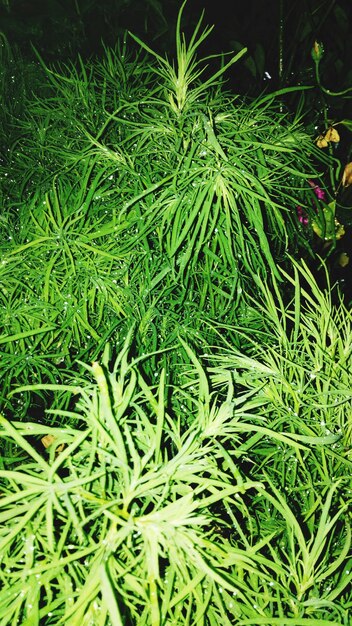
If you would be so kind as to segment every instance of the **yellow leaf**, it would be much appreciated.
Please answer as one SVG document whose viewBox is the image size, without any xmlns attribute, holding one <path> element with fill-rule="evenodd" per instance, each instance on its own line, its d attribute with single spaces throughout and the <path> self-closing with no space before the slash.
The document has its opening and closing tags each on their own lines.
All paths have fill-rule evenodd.
<svg viewBox="0 0 352 626">
<path fill-rule="evenodd" d="M 334 127 L 330 127 L 325 134 L 325 136 L 324 137 L 327 142 L 333 142 L 337 143 L 340 141 L 340 137 L 338 132 Z"/>
<path fill-rule="evenodd" d="M 345 166 L 342 178 L 342 183 L 343 187 L 347 187 L 352 184 L 352 161 Z"/>
<path fill-rule="evenodd" d="M 49 434 L 44 436 L 40 439 L 43 445 L 46 449 L 50 447 L 56 440 L 56 436 L 55 438 L 54 436 Z M 63 451 L 64 447 L 65 447 L 64 442 L 56 447 L 56 452 L 55 450 L 56 455 Z"/>
<path fill-rule="evenodd" d="M 46 448 L 50 447 L 55 440 L 55 437 L 52 435 L 46 435 L 41 438 L 41 441 L 44 447 Z"/>
<path fill-rule="evenodd" d="M 316 140 L 316 144 L 318 148 L 324 148 L 328 146 L 328 142 L 323 135 L 319 135 L 317 139 Z"/>
<path fill-rule="evenodd" d="M 327 147 L 330 142 L 337 143 L 339 143 L 340 139 L 339 133 L 338 132 L 335 128 L 331 126 L 325 133 L 318 136 L 316 140 L 316 143 L 319 148 L 323 148 Z"/>
</svg>

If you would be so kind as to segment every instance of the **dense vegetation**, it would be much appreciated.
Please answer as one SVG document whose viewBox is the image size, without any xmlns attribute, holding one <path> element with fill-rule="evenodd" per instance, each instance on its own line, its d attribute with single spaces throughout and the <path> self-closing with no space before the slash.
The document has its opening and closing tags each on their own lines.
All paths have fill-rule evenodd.
<svg viewBox="0 0 352 626">
<path fill-rule="evenodd" d="M 352 611 L 351 497 L 351 433 L 352 318 L 348 291 L 330 283 L 336 269 L 348 266 L 348 254 L 339 246 L 350 226 L 348 196 L 352 173 L 344 138 L 344 161 L 338 158 L 335 146 L 352 129 L 349 119 L 330 120 L 326 104 L 318 124 L 309 105 L 316 95 L 348 99 L 349 87 L 327 94 L 321 78 L 322 45 L 316 41 L 311 52 L 315 84 L 279 85 L 278 91 L 239 96 L 223 79 L 249 57 L 245 47 L 229 55 L 202 59 L 198 52 L 213 30 L 198 20 L 189 36 L 182 34 L 183 5 L 177 17 L 174 59 L 129 32 L 98 55 L 51 63 L 36 50 L 31 61 L 1 35 L 3 107 L 0 116 L 1 153 L 0 282 L 1 461 L 0 470 L 0 625 L 219 626 L 274 624 L 281 626 L 350 626 Z"/>
</svg>

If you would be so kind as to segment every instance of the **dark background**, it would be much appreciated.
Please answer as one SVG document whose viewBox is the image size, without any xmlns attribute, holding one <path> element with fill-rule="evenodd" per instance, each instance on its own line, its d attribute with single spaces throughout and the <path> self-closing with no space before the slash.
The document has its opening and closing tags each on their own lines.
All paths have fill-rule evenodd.
<svg viewBox="0 0 352 626">
<path fill-rule="evenodd" d="M 182 28 L 188 40 L 203 14 L 201 32 L 208 26 L 214 26 L 209 35 L 197 51 L 197 58 L 228 52 L 236 52 L 246 46 L 248 53 L 226 73 L 227 87 L 236 94 L 251 96 L 292 86 L 317 84 L 311 52 L 315 40 L 324 45 L 324 53 L 320 66 L 320 77 L 324 86 L 335 93 L 352 87 L 352 0 L 186 0 L 182 16 Z M 157 52 L 172 59 L 175 52 L 175 29 L 177 16 L 182 5 L 182 0 L 0 0 L 0 30 L 6 37 L 11 48 L 25 58 L 35 59 L 33 46 L 46 63 L 75 60 L 79 54 L 85 59 L 103 54 L 103 45 L 112 46 L 126 38 L 129 49 L 137 45 L 126 33 L 131 31 Z M 323 120 L 323 110 L 331 120 L 352 119 L 352 91 L 343 97 L 329 96 L 316 89 L 308 92 L 304 103 L 306 122 L 318 126 Z M 344 133 L 341 145 L 343 160 L 352 158 L 350 133 Z M 299 106 L 299 94 L 292 93 L 285 101 L 292 111 Z M 209 71 L 217 69 L 222 59 L 208 59 Z"/>
<path fill-rule="evenodd" d="M 274 86 L 292 84 L 310 79 L 311 64 L 310 51 L 315 40 L 322 41 L 325 49 L 324 64 L 325 79 L 332 83 L 331 88 L 339 88 L 352 83 L 352 0 L 187 0 L 184 10 L 182 24 L 186 34 L 190 34 L 204 10 L 203 26 L 214 25 L 213 30 L 202 47 L 204 54 L 212 54 L 239 49 L 242 45 L 248 48 L 247 56 L 230 78 L 232 85 L 242 91 L 253 91 L 261 88 L 262 81 L 271 80 Z M 176 16 L 182 3 L 178 0 L 0 0 L 0 31 L 4 33 L 11 45 L 16 45 L 24 55 L 32 55 L 31 44 L 35 46 L 45 60 L 65 60 L 76 56 L 78 51 L 83 57 L 101 53 L 102 41 L 111 46 L 128 31 L 132 31 L 159 52 L 173 53 Z"/>
</svg>

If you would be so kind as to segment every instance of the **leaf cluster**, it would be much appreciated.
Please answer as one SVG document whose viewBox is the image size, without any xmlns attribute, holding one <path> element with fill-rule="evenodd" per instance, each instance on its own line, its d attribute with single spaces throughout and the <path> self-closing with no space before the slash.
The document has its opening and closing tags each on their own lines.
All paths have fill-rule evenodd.
<svg viewBox="0 0 352 626">
<path fill-rule="evenodd" d="M 176 25 L 176 61 L 161 58 L 135 37 L 144 52 L 129 51 L 126 41 L 105 50 L 103 59 L 49 67 L 39 58 L 36 88 L 30 97 L 27 83 L 21 88 L 22 106 L 5 108 L 1 133 L 11 118 L 11 131 L 1 168 L 2 179 L 0 318 L 1 419 L 0 512 L 0 625 L 23 624 L 190 626 L 269 624 L 300 626 L 349 625 L 351 606 L 350 470 L 352 337 L 350 312 L 342 301 L 337 305 L 329 290 L 322 291 L 307 266 L 289 256 L 310 247 L 299 227 L 295 206 L 309 207 L 313 193 L 305 191 L 307 179 L 317 178 L 317 163 L 328 162 L 302 127 L 300 116 L 291 117 L 273 93 L 248 102 L 226 91 L 222 75 L 241 55 L 234 55 L 209 78 L 206 59 L 199 62 L 195 53 L 209 31 L 198 23 L 188 45 L 181 31 L 182 8 Z"/>
</svg>

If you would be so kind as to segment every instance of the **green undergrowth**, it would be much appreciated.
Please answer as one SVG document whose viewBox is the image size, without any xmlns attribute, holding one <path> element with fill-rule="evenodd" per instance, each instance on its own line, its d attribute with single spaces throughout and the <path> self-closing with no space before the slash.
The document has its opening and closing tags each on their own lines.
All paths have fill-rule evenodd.
<svg viewBox="0 0 352 626">
<path fill-rule="evenodd" d="M 258 306 L 267 310 L 266 327 L 256 340 L 247 337 L 247 352 L 237 352 L 232 345 L 197 355 L 181 337 L 169 350 L 175 357 L 166 361 L 163 354 L 134 356 L 135 326 L 131 328 L 120 351 L 114 356 L 108 343 L 100 359 L 84 367 L 85 374 L 69 384 L 51 386 L 52 393 L 73 397 L 72 409 L 47 408 L 47 423 L 10 421 L 1 417 L 1 436 L 5 450 L 1 470 L 1 520 L 6 523 L 0 541 L 2 590 L 0 594 L 0 624 L 132 624 L 160 625 L 265 624 L 323 626 L 328 623 L 348 626 L 351 618 L 351 533 L 350 529 L 351 481 L 351 391 L 349 381 L 352 362 L 351 314 L 342 306 L 333 310 L 329 293 L 321 293 L 305 266 L 296 266 L 296 276 L 285 276 L 296 285 L 295 295 L 289 307 L 283 308 L 280 294 L 269 292 L 264 283 L 260 284 L 262 295 Z M 310 283 L 310 293 L 299 287 L 299 273 Z M 177 379 L 169 364 L 179 359 Z M 247 334 L 245 326 L 227 330 Z M 48 426 L 51 417 L 64 423 Z M 41 385 L 33 385 L 32 392 L 41 391 Z"/>
</svg>

